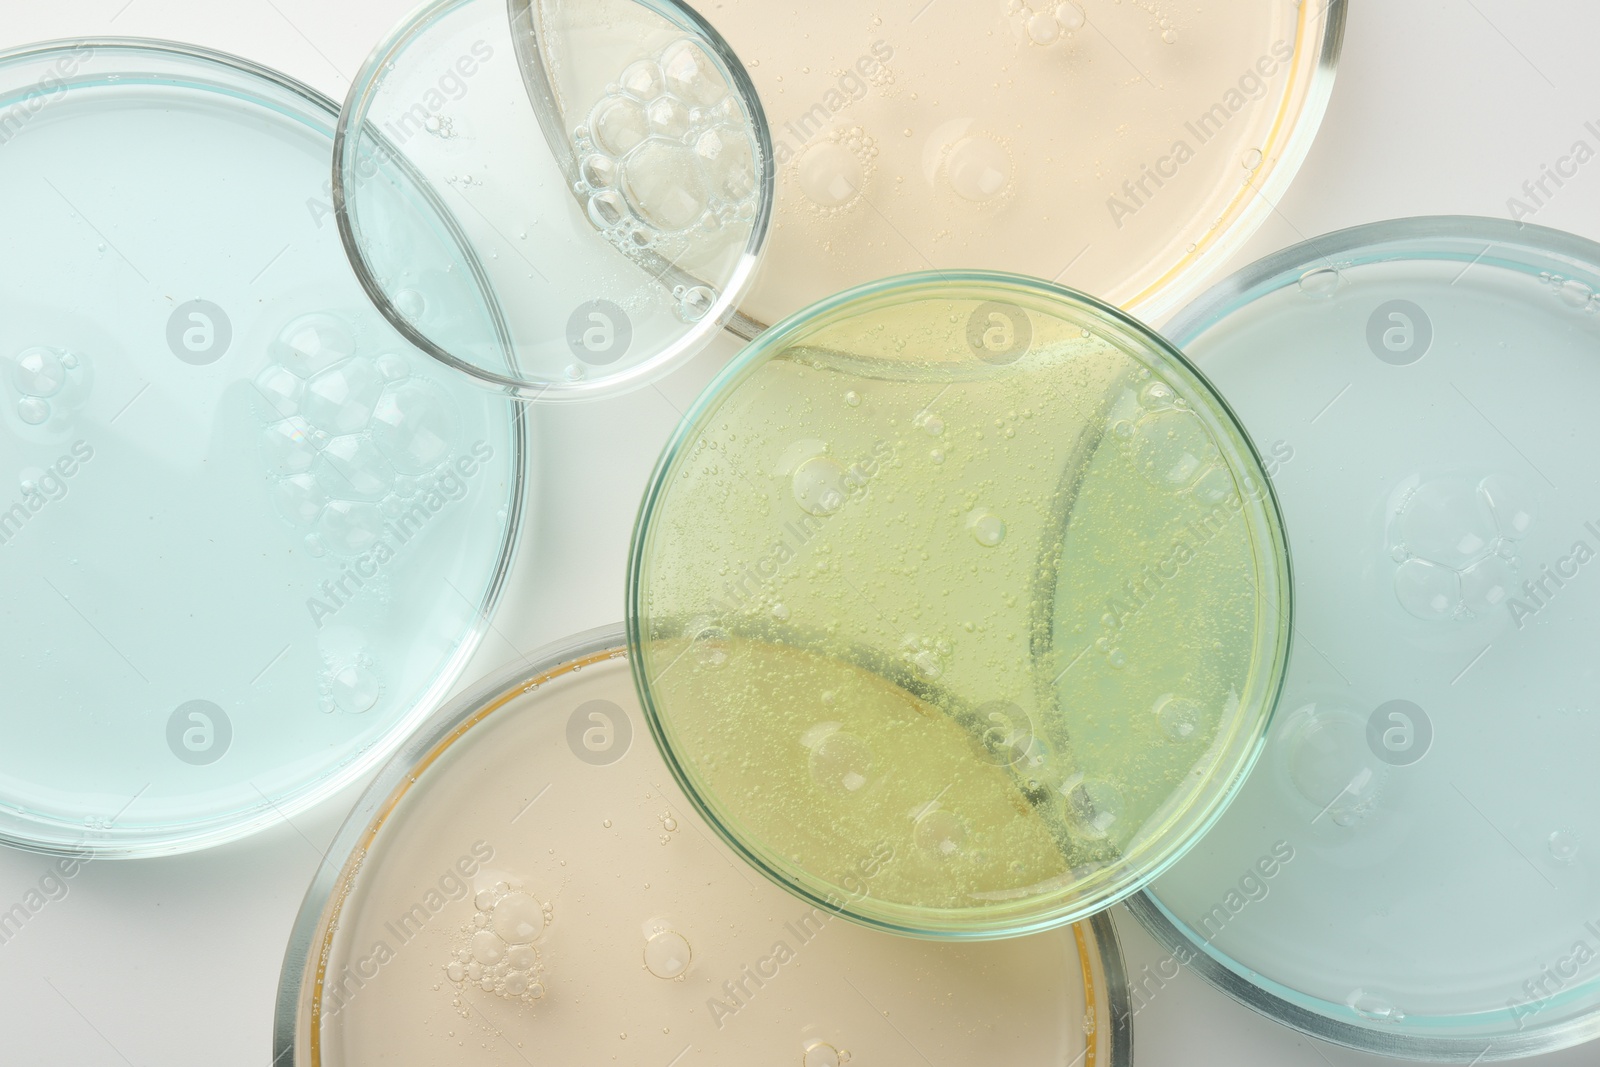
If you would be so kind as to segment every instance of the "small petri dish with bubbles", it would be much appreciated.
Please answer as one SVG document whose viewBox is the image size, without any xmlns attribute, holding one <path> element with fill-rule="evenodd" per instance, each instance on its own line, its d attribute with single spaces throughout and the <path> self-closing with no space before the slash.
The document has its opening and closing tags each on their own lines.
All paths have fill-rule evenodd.
<svg viewBox="0 0 1600 1067">
<path fill-rule="evenodd" d="M 1114 929 L 1105 917 L 1030 939 L 960 946 L 893 937 L 840 920 L 837 907 L 803 903 L 747 872 L 685 800 L 649 737 L 632 682 L 622 628 L 618 625 L 548 647 L 443 709 L 380 773 L 332 845 L 296 922 L 279 987 L 274 1061 L 297 1067 L 361 1067 L 403 1061 L 498 1065 L 524 1062 L 590 1063 L 616 1056 L 643 1063 L 792 1063 L 811 1067 L 908 1062 L 930 1048 L 959 1059 L 1044 1067 L 1083 1062 L 1119 1067 L 1132 1063 L 1128 992 Z M 886 848 L 855 874 L 858 894 L 904 858 Z"/>
<path fill-rule="evenodd" d="M 1226 396 L 1261 448 L 1283 509 L 1295 562 L 1296 644 L 1267 748 L 1235 802 L 1197 848 L 1133 902 L 1142 919 L 1202 974 L 1260 1011 L 1311 1035 L 1375 1053 L 1445 1062 L 1483 1062 L 1549 1051 L 1600 1035 L 1600 974 L 1592 903 L 1600 871 L 1600 790 L 1589 759 L 1599 744 L 1590 643 L 1600 584 L 1588 576 L 1600 546 L 1592 394 L 1600 385 L 1600 246 L 1556 231 L 1498 220 L 1443 218 L 1382 223 L 1318 238 L 1249 267 L 1181 314 L 1169 332 Z"/>
<path fill-rule="evenodd" d="M 747 75 L 720 37 L 689 8 L 669 0 L 432 0 L 375 49 L 353 84 L 340 119 L 332 193 L 340 233 L 367 294 L 402 334 L 441 362 L 522 397 L 554 400 L 592 397 L 645 384 L 708 343 L 730 317 L 753 272 L 767 232 L 773 179 L 764 117 Z"/>
<path fill-rule="evenodd" d="M 1132 893 L 1182 853 L 1225 806 L 1258 751 L 1280 682 L 1289 637 L 1288 560 L 1263 464 L 1219 397 L 1174 348 L 1121 312 L 1066 289 L 1013 275 L 947 272 L 902 277 L 842 294 L 791 319 L 754 342 L 702 395 L 662 455 L 635 528 L 628 589 L 631 662 L 652 730 L 683 790 L 730 845 L 766 874 L 812 902 L 837 898 L 861 862 L 885 846 L 904 858 L 846 903 L 844 914 L 871 926 L 940 939 L 1000 938 L 1075 922 Z"/>
<path fill-rule="evenodd" d="M 8 225 L 0 277 L 0 662 L 8 688 L 0 760 L 0 841 L 43 851 L 138 856 L 200 848 L 275 824 L 368 772 L 444 697 L 480 640 L 518 534 L 527 477 L 525 429 L 515 405 L 450 374 L 400 337 L 368 303 L 342 251 L 325 187 L 338 108 L 305 86 L 232 57 L 161 42 L 65 41 L 0 54 L 0 108 L 6 157 L 0 192 L 29 207 Z"/>
<path fill-rule="evenodd" d="M 740 305 L 745 336 L 841 289 L 911 270 L 989 268 L 1053 279 L 1157 322 L 1192 297 L 1270 213 L 1307 153 L 1328 101 L 1343 38 L 1344 0 L 910 0 L 864 7 L 853 0 L 776 5 L 767 0 L 718 0 L 704 13 L 743 60 L 769 118 L 775 174 L 773 229 L 758 279 Z"/>
</svg>

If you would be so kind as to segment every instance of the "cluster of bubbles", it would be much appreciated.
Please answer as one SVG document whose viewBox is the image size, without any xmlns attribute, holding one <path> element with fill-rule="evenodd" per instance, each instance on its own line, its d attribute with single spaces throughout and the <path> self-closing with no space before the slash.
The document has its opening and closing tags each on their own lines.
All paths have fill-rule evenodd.
<svg viewBox="0 0 1600 1067">
<path fill-rule="evenodd" d="M 1087 17 L 1081 4 L 1072 0 L 1044 0 L 1035 7 L 1024 0 L 1008 0 L 1007 10 L 1017 36 L 1034 45 L 1049 46 L 1069 38 L 1086 25 Z M 1177 41 L 1176 31 L 1170 19 L 1162 15 L 1149 5 L 1135 3 L 1156 18 L 1154 28 L 1164 43 L 1172 44 Z"/>
<path fill-rule="evenodd" d="M 334 314 L 322 312 L 302 316 L 289 323 L 269 347 L 270 361 L 255 379 L 268 423 L 262 433 L 262 453 L 271 478 L 273 500 L 283 518 L 306 532 L 306 545 L 311 554 L 356 557 L 372 549 L 385 534 L 385 524 L 406 514 L 456 449 L 460 418 L 449 395 L 429 379 L 414 375 L 406 358 L 397 353 L 361 354 L 348 323 Z"/>
<path fill-rule="evenodd" d="M 1542 272 L 1539 276 L 1544 285 L 1550 288 L 1563 303 L 1592 315 L 1600 311 L 1600 293 L 1587 283 L 1578 279 L 1567 278 L 1547 272 Z"/>
<path fill-rule="evenodd" d="M 450 960 L 444 967 L 446 977 L 456 988 L 455 1007 L 465 1013 L 461 995 L 470 987 L 528 1006 L 543 998 L 546 990 L 543 980 L 544 968 L 536 944 L 543 936 L 552 916 L 552 905 L 539 900 L 521 884 L 500 880 L 474 894 L 474 918 L 461 928 Z"/>
<path fill-rule="evenodd" d="M 11 358 L 8 377 L 15 392 L 14 413 L 25 426 L 49 428 L 55 422 L 60 422 L 67 412 L 81 405 L 89 392 L 88 370 L 80 356 L 73 352 L 50 346 L 35 346 L 24 349 Z"/>
<path fill-rule="evenodd" d="M 1512 592 L 1519 566 L 1517 544 L 1525 537 L 1533 521 L 1530 508 L 1509 478 L 1494 475 L 1480 479 L 1449 477 L 1422 480 L 1400 492 L 1390 518 L 1391 555 L 1397 566 L 1393 583 L 1399 601 L 1411 615 L 1428 620 L 1466 620 L 1482 616 L 1502 604 Z"/>
<path fill-rule="evenodd" d="M 730 92 L 725 74 L 700 43 L 686 36 L 667 45 L 655 56 L 630 63 L 574 133 L 579 172 L 574 187 L 595 227 L 627 254 L 652 251 L 671 261 L 729 231 L 740 233 L 755 218 L 758 183 L 757 150 L 752 142 L 740 102 Z M 715 303 L 716 293 L 705 285 L 676 289 L 680 315 L 693 322 Z"/>
</svg>

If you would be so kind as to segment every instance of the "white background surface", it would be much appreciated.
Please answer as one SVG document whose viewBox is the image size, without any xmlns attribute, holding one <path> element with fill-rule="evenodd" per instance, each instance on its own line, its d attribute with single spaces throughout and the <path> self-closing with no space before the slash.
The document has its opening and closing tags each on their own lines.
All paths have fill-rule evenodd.
<svg viewBox="0 0 1600 1067">
<path fill-rule="evenodd" d="M 157 861 L 94 862 L 0 951 L 0 1064 L 227 1067 L 268 1062 L 275 990 L 286 937 L 307 884 L 353 793 L 247 841 L 200 854 Z M 1600 68 L 1592 53 L 1600 34 L 1600 4 L 1582 0 L 1354 0 L 1340 72 L 1324 130 L 1298 180 L 1236 266 L 1304 238 L 1353 224 L 1417 214 L 1463 213 L 1506 216 L 1508 198 L 1585 134 L 1583 124 L 1600 118 Z M 657 453 L 684 407 L 737 347 L 728 340 L 652 389 L 585 407 L 541 412 L 543 490 L 503 614 L 470 675 L 483 674 L 545 643 L 620 618 L 627 543 L 637 503 Z M 0 0 L 0 47 L 57 37 L 106 34 L 164 37 L 220 48 L 285 71 L 340 100 L 367 52 L 413 5 L 408 0 Z M 1141 1067 L 1289 1067 L 1383 1063 L 1283 1031 L 1186 975 L 1158 992 L 1136 1019 L 1136 1058 Z M 1568 184 L 1534 221 L 1600 240 L 1600 165 L 1597 159 Z M 17 901 L 47 871 L 49 859 L 0 849 L 0 903 Z M 1118 913 L 1132 973 L 1160 955 L 1127 915 Z M 1600 1046 L 1526 1062 L 1545 1067 L 1600 1062 Z"/>
</svg>

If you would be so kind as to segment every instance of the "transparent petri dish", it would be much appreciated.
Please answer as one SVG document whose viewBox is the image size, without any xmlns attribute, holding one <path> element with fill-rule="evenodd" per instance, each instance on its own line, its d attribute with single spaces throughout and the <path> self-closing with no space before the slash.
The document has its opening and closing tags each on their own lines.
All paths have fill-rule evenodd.
<svg viewBox="0 0 1600 1067">
<path fill-rule="evenodd" d="M 701 10 L 745 62 L 769 119 L 776 177 L 773 231 L 756 284 L 740 305 L 748 320 L 770 324 L 838 290 L 912 270 L 990 268 L 1049 278 L 1156 321 L 1190 299 L 1268 215 L 1306 155 L 1331 91 L 1346 16 L 1343 0 L 1200 0 L 1196 2 L 1097 0 L 908 0 L 866 7 L 848 0 L 776 5 L 765 0 L 710 0 Z"/>
<path fill-rule="evenodd" d="M 1182 314 L 1170 332 L 1221 389 L 1263 449 L 1281 501 L 1296 562 L 1296 646 L 1266 752 L 1235 802 L 1204 842 L 1134 902 L 1139 915 L 1213 981 L 1262 1012 L 1315 1036 L 1386 1055 L 1474 1063 L 1559 1048 L 1600 1034 L 1600 979 L 1592 905 L 1600 868 L 1600 794 L 1587 759 L 1600 735 L 1590 713 L 1595 677 L 1586 649 L 1600 586 L 1592 588 L 1586 565 L 1600 545 L 1589 398 L 1600 379 L 1594 356 L 1600 341 L 1600 246 L 1546 229 L 1496 220 L 1445 218 L 1384 223 L 1322 237 L 1249 267 Z"/>
<path fill-rule="evenodd" d="M 905 859 L 843 910 L 864 924 L 930 938 L 1000 938 L 1074 922 L 1131 893 L 1180 854 L 1224 807 L 1257 752 L 1281 677 L 1288 636 L 1288 561 L 1263 467 L 1222 402 L 1172 347 L 1118 310 L 1047 283 L 1005 274 L 913 274 L 842 294 L 793 318 L 754 342 L 700 397 L 663 454 L 640 511 L 629 568 L 629 641 L 646 715 L 681 787 L 721 835 L 765 874 L 812 902 L 835 898 L 860 861 L 886 841 Z"/>
<path fill-rule="evenodd" d="M 913 1061 L 929 1050 L 1041 1067 L 1072 1063 L 1124 1067 L 1132 1061 L 1126 995 L 1115 931 L 1104 918 L 1026 941 L 958 947 L 894 938 L 840 921 L 832 909 L 804 905 L 743 870 L 679 794 L 645 731 L 618 625 L 549 648 L 443 710 L 380 774 L 340 833 L 301 909 L 279 987 L 275 1063 L 342 1067 L 425 1059 L 464 1064 L 591 1062 L 609 1054 L 649 1062 L 845 1064 Z M 873 863 L 885 869 L 902 860 L 885 851 Z"/>
<path fill-rule="evenodd" d="M 666 0 L 436 0 L 424 5 L 373 52 L 352 85 L 339 125 L 332 191 L 341 236 L 368 295 L 401 334 L 445 364 L 525 397 L 552 400 L 586 398 L 644 384 L 705 345 L 730 317 L 751 275 L 767 231 L 773 178 L 766 125 L 754 89 L 720 37 L 688 7 Z"/>
<path fill-rule="evenodd" d="M 522 417 L 510 401 L 464 383 L 401 340 L 367 302 L 342 253 L 326 192 L 336 106 L 301 84 L 229 56 L 162 42 L 81 39 L 0 54 L 0 190 L 19 206 L 6 230 L 0 299 L 0 672 L 8 686 L 0 764 L 0 840 L 31 849 L 133 855 L 181 851 L 228 840 L 281 820 L 370 770 L 443 697 L 478 642 L 518 533 L 527 469 Z"/>
</svg>

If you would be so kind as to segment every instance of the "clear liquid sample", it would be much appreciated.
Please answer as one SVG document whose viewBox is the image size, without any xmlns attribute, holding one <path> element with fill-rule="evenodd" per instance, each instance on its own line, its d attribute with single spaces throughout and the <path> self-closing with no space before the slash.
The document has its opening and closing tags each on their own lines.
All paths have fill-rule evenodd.
<svg viewBox="0 0 1600 1067">
<path fill-rule="evenodd" d="M 749 279 L 765 229 L 771 186 L 760 155 L 753 95 L 689 15 L 674 7 L 629 0 L 517 0 L 436 0 L 399 27 L 369 58 L 345 111 L 338 174 L 350 253 L 381 301 L 425 349 L 465 371 L 534 399 L 579 398 L 643 383 L 715 336 Z"/>
<path fill-rule="evenodd" d="M 625 659 L 613 648 L 505 686 L 416 769 L 392 809 L 385 805 L 327 899 L 310 963 L 297 1023 L 300 1056 L 319 1067 L 351 1067 L 400 1061 L 514 1065 L 529 1059 L 584 1063 L 615 1056 L 662 1064 L 687 1054 L 705 1063 L 892 1064 L 935 1046 L 949 1055 L 1044 1067 L 1108 1055 L 1108 1030 L 1093 1014 L 1106 1000 L 1098 946 L 1087 929 L 987 945 L 941 946 L 860 929 L 745 872 L 679 794 L 646 732 Z M 906 858 L 883 850 L 857 875 L 865 892 Z"/>
<path fill-rule="evenodd" d="M 1180 301 L 1268 212 L 1262 193 L 1289 181 L 1320 118 L 1330 70 L 1318 68 L 1341 13 L 1291 0 L 1210 0 L 1182 4 L 1159 0 L 974 0 L 952 3 L 905 0 L 867 6 L 841 0 L 797 4 L 755 0 L 713 0 L 700 8 L 742 59 L 761 96 L 771 131 L 777 179 L 773 230 L 757 285 L 741 307 L 768 324 L 843 288 L 911 270 L 989 268 L 1051 278 L 1149 316 Z"/>
<path fill-rule="evenodd" d="M 782 881 L 821 895 L 885 840 L 910 859 L 878 882 L 858 910 L 885 925 L 920 930 L 1012 930 L 1070 914 L 1089 900 L 1122 892 L 1222 802 L 1268 713 L 1286 621 L 1275 595 L 1281 561 L 1253 457 L 1199 381 L 1105 313 L 1054 294 L 980 281 L 942 285 L 930 276 L 841 303 L 748 354 L 704 396 L 660 470 L 635 545 L 634 606 L 640 677 L 681 774 L 732 840 Z"/>
<path fill-rule="evenodd" d="M 344 258 L 325 193 L 334 115 L 331 103 L 213 59 L 162 48 L 83 46 L 44 50 L 0 65 L 13 115 L 0 188 L 19 205 L 0 293 L 0 538 L 0 670 L 8 681 L 7 742 L 0 756 L 0 828 L 12 842 L 128 853 L 195 848 L 275 822 L 369 767 L 438 701 L 476 643 L 479 608 L 492 602 L 519 495 L 523 440 L 507 405 L 443 373 L 394 334 L 366 301 Z M 33 111 L 25 99 L 47 70 L 74 76 Z"/>
<path fill-rule="evenodd" d="M 1422 219 L 1330 235 L 1207 301 L 1174 329 L 1268 455 L 1295 557 L 1297 642 L 1278 715 L 1257 768 L 1204 842 L 1150 888 L 1170 935 L 1233 977 L 1264 1012 L 1356 1047 L 1430 1059 L 1491 1060 L 1557 1048 L 1594 1035 L 1600 998 L 1592 904 L 1600 876 L 1594 849 L 1600 800 L 1587 758 L 1600 740 L 1593 712 L 1592 620 L 1598 594 L 1587 575 L 1597 548 L 1592 403 L 1600 325 L 1600 248 L 1566 235 L 1489 220 Z M 1255 865 L 1276 855 L 1269 878 Z"/>
</svg>

